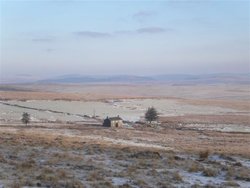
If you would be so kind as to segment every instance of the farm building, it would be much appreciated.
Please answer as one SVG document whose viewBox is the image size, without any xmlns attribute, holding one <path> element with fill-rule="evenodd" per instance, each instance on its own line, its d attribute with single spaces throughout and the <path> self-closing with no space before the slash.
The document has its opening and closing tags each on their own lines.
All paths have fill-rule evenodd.
<svg viewBox="0 0 250 188">
<path fill-rule="evenodd" d="M 108 117 L 104 120 L 103 125 L 103 126 L 108 127 L 122 127 L 123 124 L 123 120 L 118 116 L 116 117 Z"/>
</svg>

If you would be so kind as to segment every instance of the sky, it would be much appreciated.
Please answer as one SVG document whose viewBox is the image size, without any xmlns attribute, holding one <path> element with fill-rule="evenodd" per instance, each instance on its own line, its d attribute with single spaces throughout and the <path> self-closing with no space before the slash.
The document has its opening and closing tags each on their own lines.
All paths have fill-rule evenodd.
<svg viewBox="0 0 250 188">
<path fill-rule="evenodd" d="M 140 75 L 171 74 L 200 74 L 223 73 L 250 73 L 250 0 L 238 0 L 166 1 L 124 1 L 120 0 L 112 1 L 97 1 L 69 0 L 65 1 L 55 0 L 31 0 L 27 1 L 21 0 L 0 0 L 0 65 L 1 81 L 14 81 L 20 79 L 36 79 L 51 78 L 61 75 L 115 75 L 119 74 Z"/>
</svg>

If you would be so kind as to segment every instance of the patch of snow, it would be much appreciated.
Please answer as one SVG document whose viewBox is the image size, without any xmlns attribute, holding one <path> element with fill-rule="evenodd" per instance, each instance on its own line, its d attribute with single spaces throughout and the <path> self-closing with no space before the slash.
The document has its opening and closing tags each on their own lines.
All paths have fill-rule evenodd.
<svg viewBox="0 0 250 188">
<path fill-rule="evenodd" d="M 120 186 L 126 184 L 129 180 L 127 178 L 117 177 L 113 177 L 112 180 L 113 185 L 118 186 Z"/>
<path fill-rule="evenodd" d="M 225 132 L 243 132 L 250 133 L 250 127 L 246 126 L 247 125 L 231 124 L 210 124 L 204 123 L 206 124 L 195 123 L 191 123 L 193 124 L 188 124 L 184 125 L 184 127 L 189 128 L 200 130 L 211 130 Z"/>
<path fill-rule="evenodd" d="M 229 159 L 224 159 L 224 158 L 218 155 L 211 155 L 213 156 L 209 156 L 209 158 L 212 162 L 213 161 L 219 162 L 224 165 L 230 163 L 234 163 L 239 162 L 244 166 L 248 168 L 250 168 L 250 159 L 246 159 L 241 157 L 231 157 L 232 159 L 232 161 L 228 160 Z"/>
<path fill-rule="evenodd" d="M 250 168 L 250 159 L 245 159 L 238 157 L 240 158 L 237 158 L 238 163 L 239 162 L 244 166 L 248 168 Z"/>
<path fill-rule="evenodd" d="M 215 185 L 213 184 L 219 185 L 225 182 L 220 176 L 214 177 L 209 177 L 203 176 L 201 172 L 193 173 L 191 173 L 183 171 L 181 172 L 179 172 L 181 176 L 184 181 L 189 183 L 192 184 L 196 184 L 205 185 L 213 183 L 211 184 Z"/>
<path fill-rule="evenodd" d="M 92 136 L 78 136 L 79 138 L 83 138 L 93 140 L 97 140 L 103 142 L 103 141 L 110 142 L 113 144 L 129 146 L 141 147 L 148 148 L 153 148 L 167 150 L 173 150 L 173 148 L 160 145 L 156 144 L 147 143 L 135 141 L 131 140 L 117 139 L 95 135 L 90 135 Z M 71 136 L 74 136 L 75 138 L 75 133 Z"/>
<path fill-rule="evenodd" d="M 179 172 L 184 182 L 188 183 L 192 185 L 194 184 L 198 184 L 204 186 L 208 184 L 210 184 L 220 186 L 227 182 L 224 178 L 224 174 L 223 176 L 222 174 L 215 177 L 208 177 L 203 175 L 202 172 L 192 173 L 184 171 L 181 171 Z M 241 186 L 239 187 L 245 188 L 249 188 L 249 182 L 243 181 L 235 180 L 233 181 Z"/>
<path fill-rule="evenodd" d="M 1 182 L 0 180 L 0 188 L 4 188 L 4 186 Z"/>
</svg>

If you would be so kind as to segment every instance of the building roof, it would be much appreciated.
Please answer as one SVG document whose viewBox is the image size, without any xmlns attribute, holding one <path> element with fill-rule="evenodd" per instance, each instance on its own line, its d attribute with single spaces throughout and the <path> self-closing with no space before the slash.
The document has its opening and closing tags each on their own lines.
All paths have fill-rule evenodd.
<svg viewBox="0 0 250 188">
<path fill-rule="evenodd" d="M 116 117 L 109 117 L 108 119 L 111 121 L 123 120 L 118 116 Z"/>
</svg>

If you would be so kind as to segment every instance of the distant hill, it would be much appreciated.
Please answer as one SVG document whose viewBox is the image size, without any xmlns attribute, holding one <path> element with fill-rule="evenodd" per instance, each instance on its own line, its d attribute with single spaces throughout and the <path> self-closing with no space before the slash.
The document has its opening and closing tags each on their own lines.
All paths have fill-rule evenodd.
<svg viewBox="0 0 250 188">
<path fill-rule="evenodd" d="M 105 76 L 95 76 L 73 75 L 68 75 L 57 77 L 51 79 L 47 79 L 38 81 L 38 83 L 159 83 L 182 84 L 206 84 L 227 83 L 250 84 L 250 74 L 215 74 L 199 75 L 177 74 L 170 74 L 166 75 L 142 76 L 127 75 Z"/>
<path fill-rule="evenodd" d="M 71 75 L 67 75 L 65 76 L 61 76 L 56 78 L 43 80 L 37 82 L 44 83 L 118 83 L 137 82 L 147 82 L 154 81 L 153 78 L 145 76 L 139 76 L 127 75 L 109 76 L 89 76 Z"/>
<path fill-rule="evenodd" d="M 159 75 L 154 77 L 157 81 L 166 82 L 171 82 L 174 84 L 207 84 L 226 83 L 231 83 L 246 84 L 250 84 L 250 74 L 207 74 L 205 75 Z"/>
</svg>

